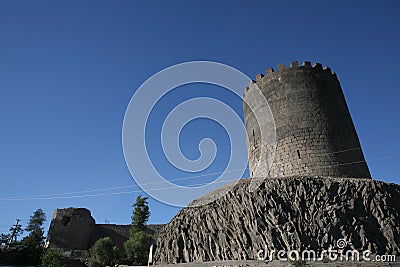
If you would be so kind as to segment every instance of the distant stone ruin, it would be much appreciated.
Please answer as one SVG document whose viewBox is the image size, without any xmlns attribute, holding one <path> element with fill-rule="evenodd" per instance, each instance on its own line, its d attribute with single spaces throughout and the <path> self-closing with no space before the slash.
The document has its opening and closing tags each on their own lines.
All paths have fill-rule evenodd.
<svg viewBox="0 0 400 267">
<path fill-rule="evenodd" d="M 64 209 L 55 209 L 51 222 L 45 247 L 61 249 L 67 258 L 80 260 L 85 259 L 89 256 L 88 251 L 100 237 L 110 237 L 115 245 L 119 247 L 121 252 L 123 252 L 123 243 L 129 239 L 131 225 L 101 224 L 96 224 L 89 210 L 84 208 L 66 208 Z M 146 232 L 152 236 L 154 244 L 160 230 L 163 225 L 147 225 Z"/>
</svg>

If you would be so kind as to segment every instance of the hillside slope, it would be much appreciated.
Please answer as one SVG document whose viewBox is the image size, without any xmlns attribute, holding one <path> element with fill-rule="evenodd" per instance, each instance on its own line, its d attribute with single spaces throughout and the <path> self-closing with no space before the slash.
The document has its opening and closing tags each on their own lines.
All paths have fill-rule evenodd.
<svg viewBox="0 0 400 267">
<path fill-rule="evenodd" d="M 201 206 L 184 208 L 165 226 L 158 236 L 155 258 L 156 263 L 168 263 L 255 259 L 259 250 L 265 248 L 279 250 L 295 250 L 313 249 L 317 251 L 335 246 L 338 239 L 345 239 L 348 244 L 347 248 L 362 250 L 370 250 L 374 253 L 382 254 L 386 253 L 400 255 L 400 185 L 365 179 L 314 177 L 289 177 L 287 178 L 267 178 L 255 192 L 249 192 L 248 187 L 250 179 L 243 179 L 225 195 L 213 203 Z M 201 203 L 205 198 L 212 197 L 212 193 L 197 200 L 193 204 Z"/>
</svg>

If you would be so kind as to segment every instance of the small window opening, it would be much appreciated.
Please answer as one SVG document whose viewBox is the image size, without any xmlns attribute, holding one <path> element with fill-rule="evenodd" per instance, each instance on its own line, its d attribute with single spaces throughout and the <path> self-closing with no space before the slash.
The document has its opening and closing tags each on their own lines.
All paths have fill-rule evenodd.
<svg viewBox="0 0 400 267">
<path fill-rule="evenodd" d="M 299 159 L 301 159 L 300 152 L 301 151 L 297 150 L 297 154 Z"/>
</svg>

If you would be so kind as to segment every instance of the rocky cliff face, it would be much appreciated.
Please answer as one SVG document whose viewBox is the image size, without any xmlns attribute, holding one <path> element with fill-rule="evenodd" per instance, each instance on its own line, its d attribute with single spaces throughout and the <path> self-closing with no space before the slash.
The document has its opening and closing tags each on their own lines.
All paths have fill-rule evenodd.
<svg viewBox="0 0 400 267">
<path fill-rule="evenodd" d="M 313 249 L 317 251 L 331 247 L 335 247 L 337 240 L 342 238 L 347 241 L 349 249 L 366 250 L 381 254 L 387 253 L 400 255 L 400 185 L 366 179 L 307 177 L 291 177 L 287 178 L 266 179 L 255 192 L 248 192 L 249 179 L 243 179 L 225 195 L 213 203 L 204 206 L 184 208 L 166 225 L 158 237 L 155 258 L 156 263 L 170 263 L 219 260 L 257 259 L 257 251 L 265 248 L 279 250 L 296 250 Z M 199 204 L 214 193 L 192 203 Z"/>
<path fill-rule="evenodd" d="M 84 250 L 88 248 L 91 233 L 95 227 L 95 221 L 92 217 L 90 211 L 84 208 L 68 208 L 64 209 L 59 209 L 55 210 L 50 226 L 48 233 L 47 242 L 47 246 L 51 248 L 63 248 L 79 250 Z"/>
<path fill-rule="evenodd" d="M 131 225 L 101 224 L 96 224 L 89 210 L 84 208 L 74 208 L 59 209 L 55 210 L 48 233 L 46 244 L 46 248 L 53 248 L 61 250 L 68 261 L 67 266 L 87 266 L 82 263 L 88 262 L 89 250 L 99 238 L 106 237 L 110 237 L 115 245 L 120 248 L 119 249 L 121 256 L 123 255 L 123 244 L 130 236 Z M 159 231 L 163 225 L 147 225 L 145 230 L 152 238 L 151 242 L 155 243 Z"/>
</svg>

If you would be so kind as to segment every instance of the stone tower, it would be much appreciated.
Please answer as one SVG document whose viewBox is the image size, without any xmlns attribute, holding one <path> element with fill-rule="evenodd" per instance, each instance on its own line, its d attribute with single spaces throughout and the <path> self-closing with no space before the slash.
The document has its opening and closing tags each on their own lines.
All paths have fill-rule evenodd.
<svg viewBox="0 0 400 267">
<path fill-rule="evenodd" d="M 156 264 L 188 262 L 223 261 L 207 265 L 226 265 L 226 260 L 259 260 L 260 252 L 295 251 L 299 253 L 315 250 L 317 258 L 330 248 L 343 250 L 343 255 L 350 251 L 371 251 L 371 255 L 382 254 L 400 255 L 400 185 L 372 180 L 362 152 L 358 138 L 337 77 L 329 68 L 322 68 L 321 64 L 306 62 L 300 66 L 294 61 L 288 69 L 281 64 L 276 72 L 269 68 L 265 77 L 259 74 L 246 90 L 244 96 L 244 112 L 247 136 L 250 171 L 252 178 L 233 182 L 231 189 L 223 195 L 220 188 L 196 200 L 187 207 L 179 211 L 169 223 L 165 225 L 157 240 L 155 259 Z M 264 265 L 266 263 L 250 261 L 246 265 Z M 275 158 L 271 157 L 264 151 L 275 151 Z M 341 239 L 347 242 L 344 248 L 338 245 Z M 200 205 L 211 198 L 216 200 L 208 204 Z M 260 186 L 251 187 L 254 181 Z"/>
<path fill-rule="evenodd" d="M 289 69 L 284 64 L 280 64 L 277 71 L 269 68 L 265 76 L 260 73 L 245 91 L 244 96 L 244 114 L 247 136 L 250 173 L 252 177 L 258 176 L 279 177 L 301 175 L 347 177 L 357 177 L 371 178 L 370 173 L 364 158 L 356 131 L 354 126 L 338 79 L 334 72 L 318 63 L 312 66 L 310 62 L 305 62 L 300 67 L 297 62 L 292 62 Z M 256 107 L 255 112 L 264 112 L 265 108 L 254 92 L 254 85 L 258 86 L 267 101 L 273 115 L 276 129 L 275 156 L 268 171 L 265 155 L 261 155 L 261 147 L 266 148 L 271 145 L 262 142 L 260 127 L 253 112 L 246 103 L 253 103 L 250 105 Z"/>
</svg>

